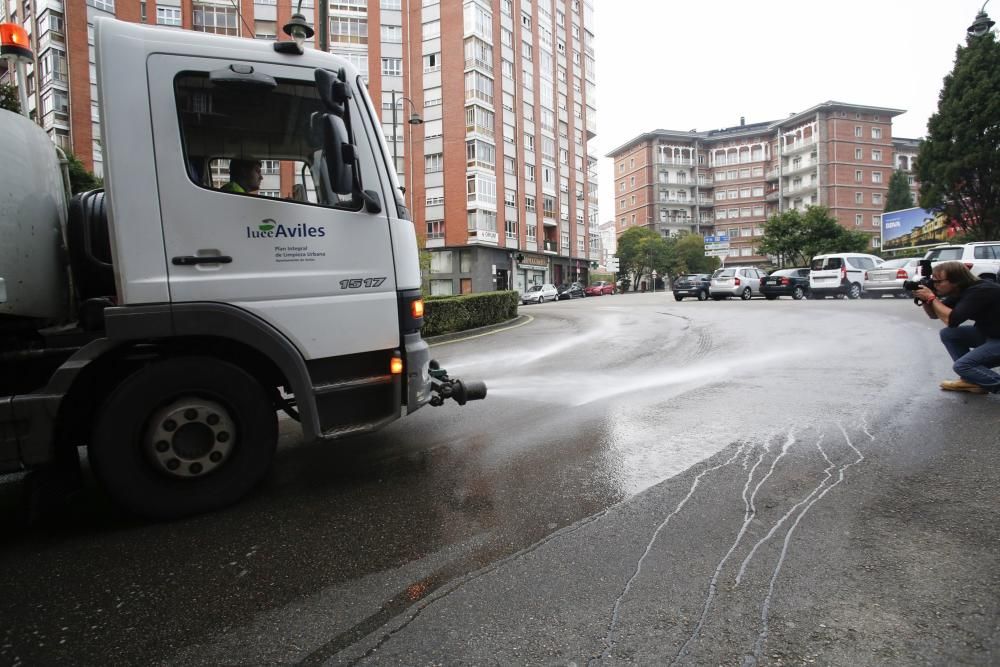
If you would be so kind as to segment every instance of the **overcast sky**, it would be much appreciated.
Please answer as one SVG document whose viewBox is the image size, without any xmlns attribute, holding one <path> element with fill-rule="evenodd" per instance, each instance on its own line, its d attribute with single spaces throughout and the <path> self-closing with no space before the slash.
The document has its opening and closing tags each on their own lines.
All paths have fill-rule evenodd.
<svg viewBox="0 0 1000 667">
<path fill-rule="evenodd" d="M 943 78 L 952 68 L 956 45 L 964 42 L 966 31 L 982 5 L 982 0 L 756 0 L 595 0 L 595 50 L 597 78 L 597 135 L 590 143 L 590 151 L 599 158 L 600 223 L 607 222 L 613 210 L 612 166 L 606 154 L 641 133 L 657 129 L 702 131 L 738 125 L 742 115 L 748 123 L 776 120 L 828 100 L 907 110 L 893 121 L 893 136 L 914 138 L 925 137 L 927 120 L 935 111 Z M 994 21 L 1000 17 L 1000 2 L 986 7 Z"/>
</svg>

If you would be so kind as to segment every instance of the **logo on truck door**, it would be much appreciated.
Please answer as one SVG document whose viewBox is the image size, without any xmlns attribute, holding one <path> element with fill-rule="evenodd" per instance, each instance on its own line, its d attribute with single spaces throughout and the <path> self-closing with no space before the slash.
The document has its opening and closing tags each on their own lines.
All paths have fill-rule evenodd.
<svg viewBox="0 0 1000 667">
<path fill-rule="evenodd" d="M 247 225 L 246 229 L 248 238 L 319 238 L 327 236 L 325 226 L 314 226 L 303 223 L 287 226 L 269 218 L 261 221 L 256 230 Z"/>
</svg>

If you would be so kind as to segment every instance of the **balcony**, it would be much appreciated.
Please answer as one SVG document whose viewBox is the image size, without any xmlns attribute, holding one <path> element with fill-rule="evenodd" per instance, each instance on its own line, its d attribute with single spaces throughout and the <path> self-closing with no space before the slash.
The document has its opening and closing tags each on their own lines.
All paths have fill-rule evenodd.
<svg viewBox="0 0 1000 667">
<path fill-rule="evenodd" d="M 811 182 L 809 183 L 803 183 L 785 188 L 781 194 L 786 197 L 793 196 L 798 196 L 803 193 L 815 191 L 819 185 L 815 182 Z"/>
<path fill-rule="evenodd" d="M 801 152 L 816 145 L 816 138 L 814 136 L 806 139 L 803 139 L 792 142 L 786 142 L 782 148 L 782 155 L 789 155 L 789 154 Z"/>
<path fill-rule="evenodd" d="M 694 200 L 692 199 L 672 197 L 662 197 L 657 199 L 657 203 L 662 204 L 676 204 L 686 206 L 694 206 Z"/>
<path fill-rule="evenodd" d="M 774 202 L 778 201 L 780 193 L 779 189 L 775 189 L 767 192 L 764 198 L 766 202 Z"/>
<path fill-rule="evenodd" d="M 697 184 L 700 186 L 710 186 L 714 184 L 714 178 L 710 176 L 699 176 L 697 179 Z"/>
<path fill-rule="evenodd" d="M 675 179 L 665 179 L 661 178 L 656 181 L 656 185 L 663 187 L 676 187 L 691 188 L 696 186 L 696 182 L 686 180 L 682 181 Z"/>
<path fill-rule="evenodd" d="M 557 243 L 554 241 L 545 240 L 543 246 L 543 252 L 549 254 L 558 254 Z"/>
<path fill-rule="evenodd" d="M 814 169 L 819 164 L 817 160 L 802 160 L 797 163 L 793 161 L 789 163 L 789 165 L 785 166 L 782 172 L 783 177 Z"/>
<path fill-rule="evenodd" d="M 658 158 L 655 163 L 658 166 L 685 166 L 687 167 L 694 166 L 694 159 L 672 158 Z"/>
</svg>

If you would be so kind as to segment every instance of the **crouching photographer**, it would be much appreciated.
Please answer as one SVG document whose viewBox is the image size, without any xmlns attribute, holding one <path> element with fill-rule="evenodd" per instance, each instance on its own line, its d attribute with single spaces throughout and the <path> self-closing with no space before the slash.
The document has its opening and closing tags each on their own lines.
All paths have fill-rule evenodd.
<svg viewBox="0 0 1000 667">
<path fill-rule="evenodd" d="M 912 291 L 930 318 L 941 320 L 946 326 L 940 333 L 941 340 L 954 362 L 953 368 L 960 379 L 943 381 L 940 385 L 942 389 L 980 394 L 1000 392 L 1000 375 L 992 369 L 1000 365 L 1000 285 L 990 281 L 978 280 L 961 261 L 947 261 L 933 267 L 930 280 L 933 290 L 924 283 Z M 971 320 L 975 325 L 966 324 Z"/>
</svg>

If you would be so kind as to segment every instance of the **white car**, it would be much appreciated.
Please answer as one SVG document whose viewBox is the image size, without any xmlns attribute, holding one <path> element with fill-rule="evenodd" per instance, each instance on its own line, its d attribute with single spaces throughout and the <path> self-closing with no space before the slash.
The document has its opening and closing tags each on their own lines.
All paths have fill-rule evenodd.
<svg viewBox="0 0 1000 667">
<path fill-rule="evenodd" d="M 715 300 L 737 296 L 744 300 L 748 300 L 755 295 L 760 296 L 760 281 L 766 274 L 754 267 L 731 267 L 717 269 L 712 275 L 709 291 L 711 297 Z"/>
<path fill-rule="evenodd" d="M 541 303 L 545 301 L 556 301 L 558 298 L 558 290 L 553 284 L 542 284 L 540 285 L 531 285 L 521 296 L 522 304 L 537 303 Z"/>
<path fill-rule="evenodd" d="M 813 298 L 844 295 L 851 299 L 858 299 L 862 296 L 865 272 L 876 268 L 884 261 L 877 256 L 860 253 L 834 253 L 814 256 L 810 264 L 810 290 Z"/>
<path fill-rule="evenodd" d="M 863 296 L 873 298 L 879 298 L 885 295 L 906 296 L 904 282 L 908 280 L 913 281 L 919 280 L 921 275 L 918 258 L 899 258 L 886 261 L 874 269 L 865 272 L 863 287 Z"/>
<path fill-rule="evenodd" d="M 997 281 L 1000 274 L 1000 242 L 975 242 L 958 245 L 940 245 L 929 250 L 925 255 L 925 259 L 930 259 L 933 266 L 943 261 L 955 260 L 962 261 L 979 279 Z"/>
</svg>

